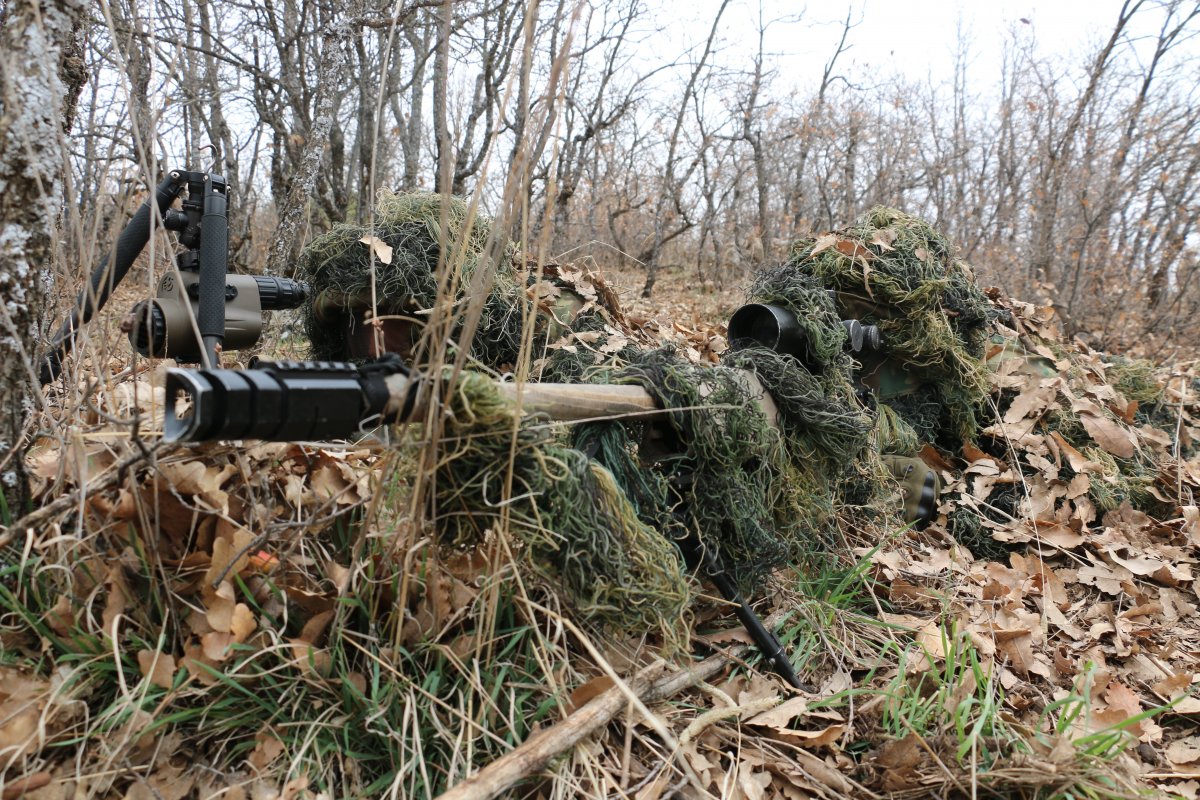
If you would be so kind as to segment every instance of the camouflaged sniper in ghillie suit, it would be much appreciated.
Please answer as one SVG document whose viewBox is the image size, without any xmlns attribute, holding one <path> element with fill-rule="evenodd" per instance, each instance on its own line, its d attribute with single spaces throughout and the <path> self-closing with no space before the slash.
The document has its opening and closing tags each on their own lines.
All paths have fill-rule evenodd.
<svg viewBox="0 0 1200 800">
<path fill-rule="evenodd" d="M 894 482 L 905 488 L 904 513 L 912 520 L 914 498 L 931 471 L 916 455 L 929 444 L 958 457 L 989 431 L 996 417 L 986 365 L 996 308 L 984 295 L 946 240 L 926 223 L 895 210 L 876 208 L 853 227 L 795 243 L 789 261 L 754 278 L 748 299 L 788 307 L 805 328 L 812 358 L 807 362 L 762 348 L 730 350 L 718 366 L 699 366 L 629 327 L 602 282 L 583 279 L 566 267 L 531 280 L 508 259 L 495 270 L 472 354 L 483 367 L 502 371 L 523 355 L 534 360 L 532 374 L 550 382 L 639 384 L 671 413 L 656 425 L 637 418 L 594 421 L 565 428 L 521 417 L 481 380 L 465 379 L 448 405 L 447 436 L 437 480 L 438 534 L 444 546 L 475 548 L 505 521 L 528 571 L 560 589 L 582 618 L 598 625 L 662 631 L 666 641 L 677 640 L 696 587 L 668 539 L 692 531 L 718 554 L 742 591 L 756 591 L 775 569 L 814 558 L 814 543 L 831 539 L 839 513 L 866 513 L 899 521 Z M 340 225 L 308 248 L 303 264 L 316 296 L 308 318 L 316 356 L 370 355 L 349 350 L 370 298 L 379 314 L 410 318 L 415 331 L 436 298 L 441 214 L 448 213 L 457 291 L 470 284 L 488 244 L 487 219 L 470 220 L 463 204 L 430 196 L 383 196 L 372 230 Z M 843 318 L 877 324 L 885 344 L 882 354 L 855 361 L 847 352 Z M 985 508 L 952 513 L 947 527 L 977 550 L 991 542 Z M 745 375 L 767 390 L 778 414 L 767 419 Z M 533 352 L 521 353 L 522 327 L 531 316 L 537 321 Z M 374 236 L 392 250 L 390 262 L 371 264 Z"/>
</svg>

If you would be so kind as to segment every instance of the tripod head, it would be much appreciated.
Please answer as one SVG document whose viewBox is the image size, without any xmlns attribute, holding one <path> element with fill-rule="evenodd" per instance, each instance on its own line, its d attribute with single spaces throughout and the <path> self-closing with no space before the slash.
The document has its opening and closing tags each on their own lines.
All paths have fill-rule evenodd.
<svg viewBox="0 0 1200 800">
<path fill-rule="evenodd" d="M 175 269 L 161 277 L 156 297 L 139 302 L 122 325 L 136 351 L 149 357 L 168 357 L 218 368 L 220 351 L 242 349 L 255 345 L 261 334 L 264 311 L 299 307 L 307 299 L 308 285 L 290 279 L 228 274 L 228 185 L 223 177 L 210 171 L 170 170 L 121 232 L 111 255 L 106 254 L 97 265 L 71 313 L 52 340 L 41 366 L 41 383 L 50 383 L 61 371 L 62 360 L 73 348 L 78 331 L 101 309 L 150 239 L 154 216 L 161 220 L 164 228 L 175 233 L 184 250 L 175 257 Z M 182 194 L 184 198 L 178 210 L 170 207 Z"/>
</svg>

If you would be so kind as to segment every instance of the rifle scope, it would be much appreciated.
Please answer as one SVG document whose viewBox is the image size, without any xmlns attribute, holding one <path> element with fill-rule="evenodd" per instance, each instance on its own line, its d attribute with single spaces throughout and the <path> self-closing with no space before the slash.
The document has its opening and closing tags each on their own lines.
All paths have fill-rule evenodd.
<svg viewBox="0 0 1200 800">
<path fill-rule="evenodd" d="M 728 322 L 728 337 L 731 347 L 738 349 L 750 346 L 760 346 L 793 356 L 811 369 L 815 362 L 808 340 L 794 313 L 790 310 L 779 305 L 753 303 L 741 306 L 734 313 Z M 841 322 L 848 335 L 847 348 L 853 353 L 876 352 L 882 349 L 880 333 L 876 325 L 864 324 L 855 318 Z"/>
</svg>

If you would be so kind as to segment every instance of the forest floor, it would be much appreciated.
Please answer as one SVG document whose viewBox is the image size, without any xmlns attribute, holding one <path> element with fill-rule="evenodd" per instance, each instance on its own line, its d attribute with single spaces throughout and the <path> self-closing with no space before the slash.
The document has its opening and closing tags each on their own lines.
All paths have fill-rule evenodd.
<svg viewBox="0 0 1200 800">
<path fill-rule="evenodd" d="M 1108 382 L 1103 355 L 1058 343 L 1046 310 L 1000 299 L 1011 309 L 1020 340 L 1059 368 L 1050 380 L 1006 366 L 993 379 L 1012 399 L 998 424 L 1009 453 L 927 454 L 948 484 L 939 519 L 925 531 L 843 525 L 839 544 L 813 569 L 780 573 L 757 607 L 773 620 L 807 688 L 798 691 L 762 668 L 735 619 L 715 600 L 694 611 L 693 640 L 674 654 L 653 636 L 628 630 L 601 637 L 578 628 L 546 590 L 528 586 L 499 541 L 471 552 L 438 553 L 408 500 L 419 474 L 406 446 L 269 444 L 169 446 L 154 433 L 164 400 L 159 367 L 109 380 L 89 397 L 52 397 L 46 419 L 71 421 L 63 433 L 42 435 L 30 456 L 39 504 L 0 537 L 0 785 L 4 800 L 26 797 L 230 798 L 435 797 L 493 761 L 527 773 L 508 796 L 665 798 L 954 797 L 1130 797 L 1161 792 L 1194 799 L 1200 792 L 1200 702 L 1193 690 L 1200 668 L 1200 509 L 1200 460 L 1174 459 L 1140 486 L 1165 513 L 1152 516 L 1121 501 L 1106 510 L 1089 498 L 1110 496 L 1103 452 L 1168 450 L 1200 432 L 1195 364 L 1161 365 L 1154 380 L 1179 413 L 1175 431 L 1134 420 L 1136 407 Z M 636 297 L 640 273 L 611 272 L 631 321 L 703 357 L 722 348 L 723 322 L 742 299 L 740 287 L 708 284 L 689 269 L 664 272 L 652 300 Z M 568 737 L 604 701 L 618 709 L 596 734 L 543 761 L 513 759 L 521 742 Z M 1085 453 L 1039 423 L 1068 408 L 1081 417 L 1098 450 Z M 964 507 L 987 519 L 979 546 L 964 547 L 948 530 L 948 515 Z M 1015 486 L 1026 514 L 986 514 Z M 136 439 L 120 423 L 138 411 L 147 422 Z M 479 784 L 459 787 L 458 797 L 488 797 Z"/>
</svg>

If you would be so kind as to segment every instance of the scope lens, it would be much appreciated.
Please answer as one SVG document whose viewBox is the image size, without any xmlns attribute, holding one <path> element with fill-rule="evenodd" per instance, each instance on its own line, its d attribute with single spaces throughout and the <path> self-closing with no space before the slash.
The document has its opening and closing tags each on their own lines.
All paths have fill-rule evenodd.
<svg viewBox="0 0 1200 800">
<path fill-rule="evenodd" d="M 130 312 L 128 336 L 132 346 L 143 356 L 156 358 L 164 355 L 166 343 L 166 320 L 162 308 L 152 300 L 138 302 Z"/>
</svg>

